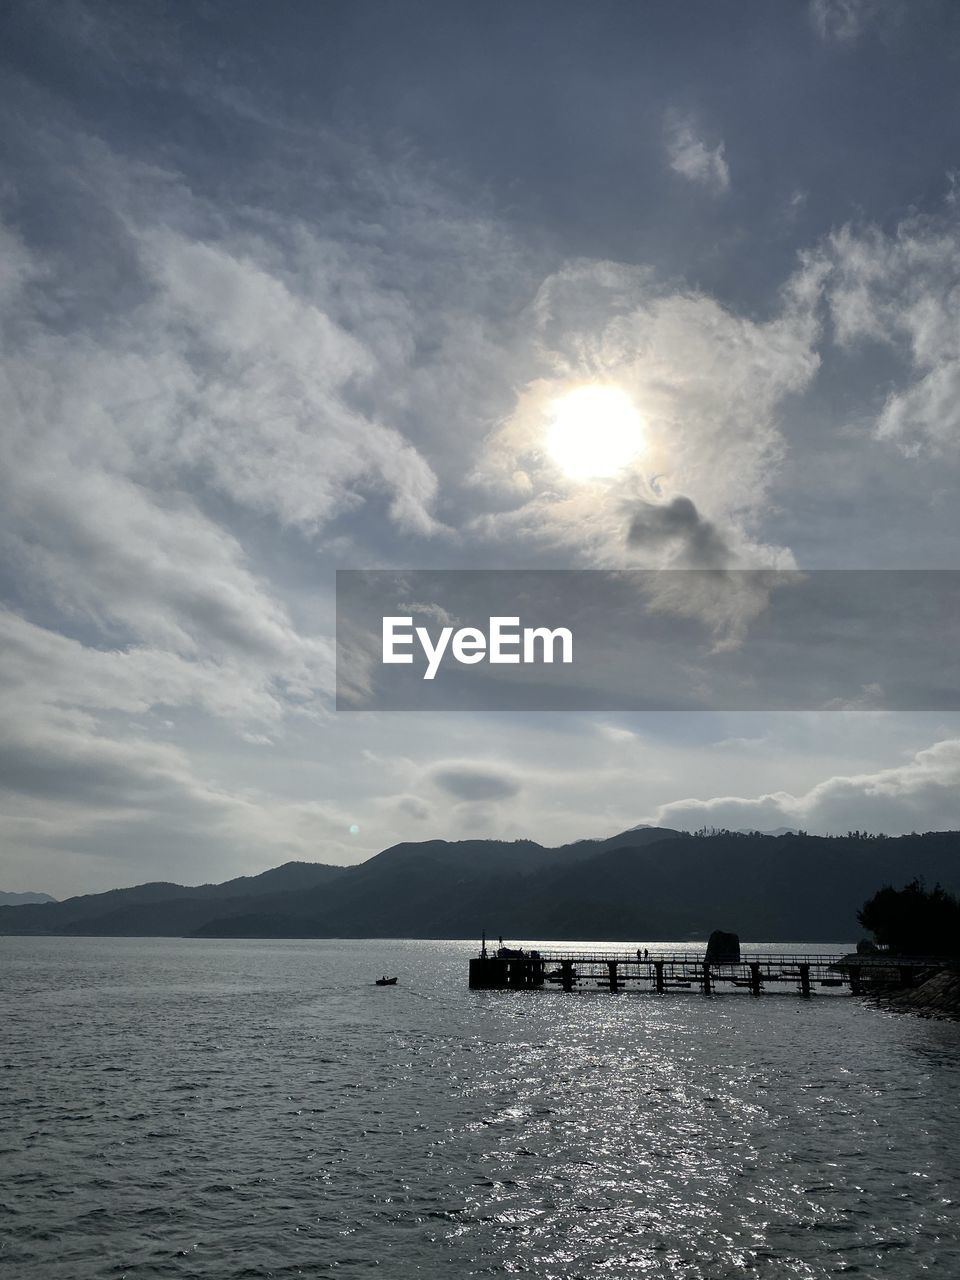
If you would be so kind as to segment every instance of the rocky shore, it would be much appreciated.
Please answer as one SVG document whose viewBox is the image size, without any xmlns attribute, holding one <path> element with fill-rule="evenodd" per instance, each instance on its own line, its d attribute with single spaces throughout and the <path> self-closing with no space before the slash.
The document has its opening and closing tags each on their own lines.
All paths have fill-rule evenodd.
<svg viewBox="0 0 960 1280">
<path fill-rule="evenodd" d="M 960 968 L 951 968 L 937 973 L 915 987 L 876 987 L 869 994 L 869 1000 L 882 1007 L 922 1017 L 944 1020 L 960 1020 Z"/>
</svg>

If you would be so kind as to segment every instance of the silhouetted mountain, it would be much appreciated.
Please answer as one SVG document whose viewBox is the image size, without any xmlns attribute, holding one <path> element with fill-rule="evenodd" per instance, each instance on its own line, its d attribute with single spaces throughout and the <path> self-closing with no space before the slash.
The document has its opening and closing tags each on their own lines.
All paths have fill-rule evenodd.
<svg viewBox="0 0 960 1280">
<path fill-rule="evenodd" d="M 697 836 L 655 828 L 642 828 L 603 840 L 587 840 L 551 849 L 530 841 L 430 841 L 395 845 L 358 866 L 342 868 L 294 862 L 257 876 L 193 888 L 156 883 L 48 904 L 0 909 L 0 933 L 65 933 L 97 935 L 239 937 L 472 937 L 485 928 L 490 936 L 648 941 L 707 936 L 715 927 L 731 928 L 747 939 L 781 941 L 843 941 L 858 936 L 857 911 L 882 884 L 901 885 L 917 877 L 955 891 L 960 889 L 960 834 L 951 832 L 888 838 L 824 838 L 790 833 L 780 836 L 723 832 Z"/>
<path fill-rule="evenodd" d="M 290 862 L 255 876 L 239 877 L 223 883 L 189 887 L 167 882 L 156 882 L 67 899 L 17 907 L 15 918 L 10 915 L 11 908 L 0 906 L 0 934 L 70 934 L 150 936 L 181 935 L 221 913 L 235 914 L 241 911 L 244 902 L 252 897 L 259 904 L 278 896 L 314 889 L 335 879 L 344 869 L 315 863 Z"/>
<path fill-rule="evenodd" d="M 219 885 L 189 887 L 159 882 L 70 899 L 54 907 L 19 908 L 16 918 L 0 908 L 0 933 L 41 933 L 137 936 L 244 934 L 259 936 L 376 936 L 410 932 L 416 936 L 454 926 L 468 904 L 500 884 L 588 858 L 611 841 L 582 841 L 550 850 L 532 841 L 473 840 L 454 842 L 437 840 L 395 845 L 356 867 L 340 868 L 318 863 L 289 863 L 256 876 L 238 878 Z M 650 828 L 636 834 L 637 840 L 650 841 L 675 836 L 676 832 Z M 339 886 L 337 896 L 330 898 L 330 888 L 335 881 Z"/>
<path fill-rule="evenodd" d="M 18 906 L 53 902 L 57 901 L 51 895 L 35 892 L 20 892 L 22 893 L 0 891 L 0 906 Z"/>
<path fill-rule="evenodd" d="M 776 941 L 843 941 L 860 936 L 856 912 L 883 883 L 902 884 L 916 877 L 954 889 L 960 887 L 960 833 L 933 833 L 886 839 L 828 838 L 791 834 L 776 837 L 723 832 L 706 837 L 684 835 L 669 844 L 638 849 L 616 849 L 599 854 L 586 865 L 562 871 L 500 913 L 504 934 L 577 939 L 606 938 L 659 940 L 707 937 L 715 927 L 731 928 L 745 938 Z"/>
<path fill-rule="evenodd" d="M 583 840 L 565 848 L 578 849 L 586 845 L 593 845 L 597 852 L 623 847 L 639 848 L 668 839 L 680 837 L 682 833 L 672 829 L 643 825 L 625 831 L 608 838 L 596 840 Z"/>
</svg>

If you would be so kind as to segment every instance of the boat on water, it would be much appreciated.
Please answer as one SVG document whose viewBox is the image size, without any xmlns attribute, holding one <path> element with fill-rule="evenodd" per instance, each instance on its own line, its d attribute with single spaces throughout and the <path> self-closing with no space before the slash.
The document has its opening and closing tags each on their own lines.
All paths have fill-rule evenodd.
<svg viewBox="0 0 960 1280">
<path fill-rule="evenodd" d="M 376 986 L 389 986 L 396 985 L 398 981 L 397 976 L 391 977 L 383 976 L 380 978 L 376 979 Z"/>
</svg>

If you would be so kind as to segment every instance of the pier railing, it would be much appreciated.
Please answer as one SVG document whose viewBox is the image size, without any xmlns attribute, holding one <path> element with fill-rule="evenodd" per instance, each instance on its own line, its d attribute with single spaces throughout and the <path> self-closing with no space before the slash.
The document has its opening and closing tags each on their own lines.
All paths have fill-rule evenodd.
<svg viewBox="0 0 960 1280">
<path fill-rule="evenodd" d="M 866 954 L 829 952 L 741 952 L 738 959 L 707 956 L 707 952 L 595 948 L 564 948 L 484 950 L 470 961 L 470 985 L 475 988 L 506 989 L 562 988 L 566 993 L 579 988 L 605 988 L 612 992 L 631 989 L 657 992 L 698 987 L 709 995 L 719 986 L 748 989 L 755 997 L 769 984 L 792 984 L 804 997 L 810 997 L 813 988 L 848 988 L 854 994 L 860 994 L 864 981 L 893 979 L 904 985 L 913 985 L 924 973 L 943 968 L 946 962 L 934 957 L 902 957 L 880 952 Z"/>
<path fill-rule="evenodd" d="M 620 950 L 542 949 L 537 954 L 548 964 L 570 959 L 584 963 L 606 963 L 613 962 L 629 964 L 662 962 L 674 964 L 685 963 L 702 964 L 706 957 L 705 952 L 649 950 L 647 957 L 638 957 L 636 951 Z M 816 965 L 824 965 L 841 962 L 845 953 L 778 953 L 740 951 L 740 961 L 713 961 L 714 964 L 747 963 L 808 963 Z M 534 954 L 525 950 L 524 955 Z"/>
</svg>

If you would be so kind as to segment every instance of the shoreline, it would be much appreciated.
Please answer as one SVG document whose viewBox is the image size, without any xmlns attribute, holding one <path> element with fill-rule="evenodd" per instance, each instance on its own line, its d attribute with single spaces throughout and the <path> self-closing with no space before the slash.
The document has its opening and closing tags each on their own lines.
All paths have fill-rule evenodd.
<svg viewBox="0 0 960 1280">
<path fill-rule="evenodd" d="M 960 967 L 953 967 L 936 973 L 914 988 L 892 987 L 875 989 L 867 994 L 867 1001 L 876 1007 L 919 1017 L 943 1021 L 960 1021 Z"/>
</svg>

